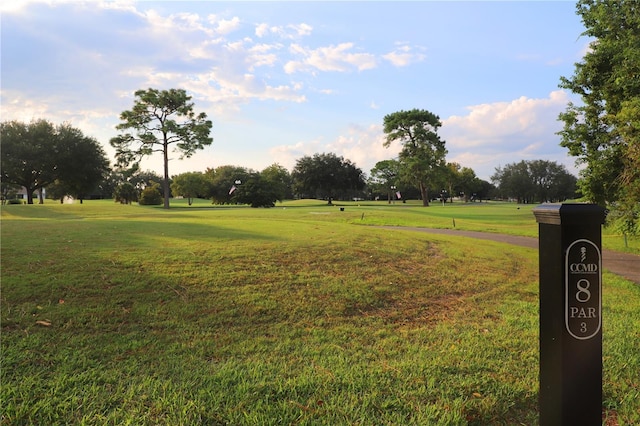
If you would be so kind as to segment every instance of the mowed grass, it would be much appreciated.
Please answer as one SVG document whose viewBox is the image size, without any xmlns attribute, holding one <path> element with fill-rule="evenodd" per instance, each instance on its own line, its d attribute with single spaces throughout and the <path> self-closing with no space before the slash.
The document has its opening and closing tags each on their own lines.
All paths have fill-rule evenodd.
<svg viewBox="0 0 640 426">
<path fill-rule="evenodd" d="M 89 201 L 82 205 L 2 206 L 2 311 L 1 424 L 80 424 L 255 425 L 292 424 L 397 425 L 536 424 L 538 383 L 538 251 L 478 240 L 380 229 L 366 225 L 380 224 L 445 227 L 451 216 L 431 209 L 346 203 L 343 210 L 316 202 L 287 203 L 274 209 L 212 208 L 204 201 L 190 207 L 174 201 L 172 210 Z M 604 404 L 608 424 L 640 424 L 640 287 L 607 273 L 604 278 Z M 456 226 L 521 229 L 537 228 L 531 214 L 514 205 L 488 206 L 486 210 L 475 211 L 456 206 Z"/>
</svg>

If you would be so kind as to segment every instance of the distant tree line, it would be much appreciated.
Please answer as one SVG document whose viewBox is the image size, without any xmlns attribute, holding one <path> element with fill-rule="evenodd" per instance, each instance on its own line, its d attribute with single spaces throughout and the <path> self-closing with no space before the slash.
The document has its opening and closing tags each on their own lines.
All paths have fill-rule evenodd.
<svg viewBox="0 0 640 426">
<path fill-rule="evenodd" d="M 556 163 L 541 161 L 523 162 L 496 169 L 492 184 L 477 177 L 472 169 L 444 161 L 444 142 L 436 149 L 421 148 L 416 140 L 421 133 L 413 122 L 411 147 L 399 158 L 378 162 L 368 176 L 351 161 L 332 153 L 320 153 L 300 158 L 291 172 L 279 164 L 273 164 L 261 171 L 233 165 L 226 165 L 199 172 L 182 173 L 168 178 L 169 197 L 184 197 L 190 206 L 195 198 L 209 199 L 215 204 L 244 204 L 256 207 L 273 207 L 277 201 L 296 198 L 311 198 L 324 199 L 330 204 L 335 200 L 391 200 L 421 199 L 426 193 L 429 198 L 424 204 L 437 199 L 448 203 L 456 199 L 467 202 L 499 197 L 516 199 L 520 202 L 552 201 L 570 198 L 575 192 L 575 179 Z M 2 187 L 5 200 L 20 187 L 27 188 L 27 203 L 33 203 L 33 193 L 46 187 L 47 197 L 62 200 L 68 196 L 81 200 L 91 198 L 113 198 L 116 202 L 158 205 L 165 203 L 164 178 L 153 172 L 140 170 L 138 162 L 129 162 L 126 168 L 121 161 L 111 168 L 103 150 L 95 139 L 85 137 L 81 131 L 66 124 L 56 126 L 44 120 L 35 120 L 28 124 L 12 121 L 0 124 L 2 141 Z M 426 171 L 419 171 L 420 162 L 411 157 L 430 150 L 429 158 L 422 163 Z"/>
<path fill-rule="evenodd" d="M 378 162 L 367 177 L 364 172 L 349 160 L 332 153 L 319 153 L 298 159 L 291 172 L 276 163 L 261 171 L 230 165 L 207 169 L 203 172 L 189 172 L 170 177 L 168 169 L 168 156 L 170 145 L 183 157 L 188 157 L 213 142 L 209 135 L 212 125 L 204 113 L 196 114 L 187 92 L 178 89 L 164 90 L 149 89 L 136 91 L 133 109 L 122 112 L 117 130 L 123 132 L 109 141 L 116 150 L 116 164 L 112 170 L 97 140 L 83 136 L 81 131 L 66 124 L 56 126 L 44 120 L 37 120 L 27 124 L 14 121 L 1 123 L 2 141 L 1 157 L 3 194 L 7 198 L 11 189 L 26 187 L 28 203 L 33 203 L 33 192 L 46 188 L 48 196 L 62 200 L 66 195 L 77 199 L 94 198 L 110 198 L 125 204 L 136 202 L 147 205 L 163 204 L 168 209 L 170 197 L 185 197 L 190 206 L 195 198 L 209 199 L 216 204 L 245 204 L 254 207 L 273 207 L 277 201 L 294 198 L 325 199 L 329 205 L 335 200 L 385 199 L 389 202 L 411 198 L 422 200 L 424 207 L 437 198 L 444 203 L 458 199 L 467 202 L 497 197 L 512 198 L 524 203 L 563 200 L 575 194 L 576 179 L 555 163 L 540 160 L 509 165 L 498 169 L 492 179 L 496 186 L 477 177 L 472 169 L 446 161 L 447 148 L 437 132 L 442 124 L 438 116 L 429 111 L 417 109 L 395 112 L 384 117 L 385 148 L 397 141 L 402 146 L 397 158 Z M 140 160 L 155 152 L 162 153 L 164 160 L 164 177 L 140 169 Z"/>
</svg>

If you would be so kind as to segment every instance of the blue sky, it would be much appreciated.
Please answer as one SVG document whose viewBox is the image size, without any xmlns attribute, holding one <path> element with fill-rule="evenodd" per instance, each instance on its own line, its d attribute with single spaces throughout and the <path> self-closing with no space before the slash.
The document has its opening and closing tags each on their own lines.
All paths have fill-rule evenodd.
<svg viewBox="0 0 640 426">
<path fill-rule="evenodd" d="M 581 35 L 584 29 L 572 1 L 509 1 L 315 2 L 109 1 L 8 1 L 1 5 L 1 120 L 25 120 L 44 118 L 56 123 L 68 122 L 101 142 L 113 163 L 113 151 L 108 145 L 123 110 L 132 108 L 134 91 L 151 87 L 160 89 L 183 88 L 192 96 L 197 112 L 204 111 L 213 122 L 213 145 L 183 161 L 172 155 L 170 175 L 233 164 L 259 170 L 277 162 L 291 171 L 299 157 L 328 151 L 351 160 L 366 173 L 379 161 L 396 157 L 400 147 L 383 148 L 383 116 L 401 110 L 426 109 L 440 116 L 443 125 L 439 132 L 448 149 L 447 160 L 474 169 L 479 177 L 488 180 L 497 167 L 522 160 L 546 159 L 566 165 L 575 174 L 574 161 L 559 144 L 557 116 L 570 101 L 578 102 L 573 95 L 558 88 L 560 76 L 570 76 L 588 48 L 589 40 Z M 161 172 L 161 159 L 156 157 L 143 161 L 143 168 Z"/>
</svg>

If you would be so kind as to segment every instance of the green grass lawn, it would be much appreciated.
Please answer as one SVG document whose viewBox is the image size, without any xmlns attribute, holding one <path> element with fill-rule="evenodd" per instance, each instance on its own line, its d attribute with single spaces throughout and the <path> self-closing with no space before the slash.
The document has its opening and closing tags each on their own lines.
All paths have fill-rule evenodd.
<svg viewBox="0 0 640 426">
<path fill-rule="evenodd" d="M 538 383 L 538 271 L 536 250 L 465 238 L 391 231 L 363 225 L 397 225 L 441 227 L 468 229 L 536 236 L 537 227 L 530 208 L 508 204 L 431 206 L 428 210 L 402 203 L 346 203 L 331 207 L 315 201 L 287 202 L 273 209 L 214 207 L 202 200 L 190 207 L 175 199 L 169 212 L 156 207 L 124 206 L 100 200 L 70 205 L 3 206 L 1 235 L 2 287 L 1 303 L 2 349 L 0 424 L 79 424 L 256 425 L 289 424 L 399 425 L 536 424 Z M 640 424 L 640 287 L 606 272 L 604 276 L 604 402 L 608 424 Z M 618 238 L 605 230 L 605 245 Z"/>
</svg>

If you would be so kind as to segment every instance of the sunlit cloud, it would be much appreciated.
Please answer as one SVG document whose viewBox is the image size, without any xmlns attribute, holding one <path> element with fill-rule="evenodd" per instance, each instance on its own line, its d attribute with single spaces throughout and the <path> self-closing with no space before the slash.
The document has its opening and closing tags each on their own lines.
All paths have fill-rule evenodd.
<svg viewBox="0 0 640 426">
<path fill-rule="evenodd" d="M 367 175 L 377 162 L 397 157 L 401 147 L 400 142 L 393 142 L 388 149 L 383 146 L 385 139 L 381 125 L 373 124 L 367 126 L 351 124 L 341 132 L 341 134 L 331 141 L 326 141 L 322 139 L 318 139 L 307 141 L 301 141 L 291 145 L 282 145 L 273 147 L 269 152 L 278 162 L 286 167 L 293 167 L 296 160 L 304 156 L 310 156 L 317 153 L 332 153 L 349 160 L 361 169 Z"/>
<path fill-rule="evenodd" d="M 272 26 L 266 23 L 260 23 L 255 26 L 254 32 L 257 37 L 262 38 L 270 35 L 274 35 L 286 39 L 295 39 L 311 35 L 313 30 L 312 26 L 304 23 L 298 24 L 291 24 L 284 26 Z"/>
<path fill-rule="evenodd" d="M 222 20 L 216 22 L 216 33 L 219 34 L 226 35 L 238 29 L 240 25 L 240 20 L 238 17 L 234 17 L 230 20 L 226 20 L 222 19 Z"/>
<path fill-rule="evenodd" d="M 285 72 L 289 74 L 303 71 L 312 72 L 317 70 L 324 71 L 345 72 L 354 68 L 360 71 L 375 68 L 376 64 L 375 55 L 367 53 L 353 53 L 354 43 L 346 42 L 341 44 L 317 48 L 318 49 L 310 49 L 297 44 L 292 44 L 289 49 L 292 54 L 296 56 L 302 57 L 302 59 L 289 61 L 284 68 Z"/>
<path fill-rule="evenodd" d="M 451 160 L 472 168 L 486 177 L 491 174 L 496 166 L 523 160 L 557 158 L 562 158 L 565 165 L 572 165 L 566 157 L 565 149 L 559 146 L 559 137 L 555 134 L 561 129 L 561 125 L 557 120 L 558 115 L 567 105 L 569 97 L 565 91 L 559 90 L 550 93 L 548 97 L 538 99 L 523 97 L 510 101 L 476 105 L 468 107 L 468 114 L 461 116 L 452 116 L 444 119 L 440 134 L 446 141 Z"/>
<path fill-rule="evenodd" d="M 425 49 L 420 49 L 416 52 L 417 48 L 413 48 L 406 44 L 401 44 L 398 48 L 391 52 L 384 55 L 383 54 L 383 58 L 388 61 L 393 65 L 397 67 L 403 67 L 417 62 L 421 62 L 426 59 L 426 55 L 422 51 Z"/>
</svg>

